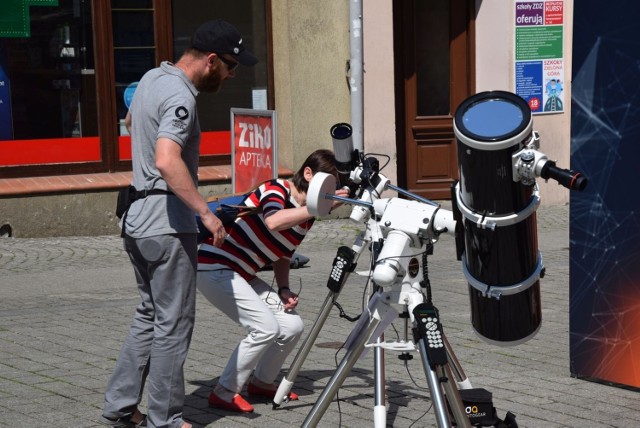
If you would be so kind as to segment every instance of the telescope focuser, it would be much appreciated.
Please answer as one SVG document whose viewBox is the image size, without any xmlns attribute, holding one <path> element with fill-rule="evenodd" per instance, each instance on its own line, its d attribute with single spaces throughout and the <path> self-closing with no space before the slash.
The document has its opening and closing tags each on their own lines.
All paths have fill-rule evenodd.
<svg viewBox="0 0 640 428">
<path fill-rule="evenodd" d="M 546 155 L 538 150 L 540 138 L 537 132 L 533 130 L 530 142 L 521 150 L 512 156 L 513 180 L 529 186 L 534 185 L 537 177 L 540 177 L 546 180 L 550 178 L 555 180 L 561 185 L 571 190 L 583 191 L 588 182 L 587 178 L 577 172 L 556 167 L 556 162 L 548 159 Z"/>
</svg>

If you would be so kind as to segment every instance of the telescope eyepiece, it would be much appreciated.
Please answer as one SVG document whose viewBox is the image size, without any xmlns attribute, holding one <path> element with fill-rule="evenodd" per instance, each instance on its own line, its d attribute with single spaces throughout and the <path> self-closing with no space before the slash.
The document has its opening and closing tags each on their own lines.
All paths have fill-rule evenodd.
<svg viewBox="0 0 640 428">
<path fill-rule="evenodd" d="M 541 170 L 540 175 L 543 179 L 548 179 L 550 178 L 556 180 L 561 185 L 570 190 L 584 191 L 588 183 L 588 179 L 580 173 L 569 170 L 556 167 L 555 162 L 551 161 L 547 161 Z"/>
</svg>

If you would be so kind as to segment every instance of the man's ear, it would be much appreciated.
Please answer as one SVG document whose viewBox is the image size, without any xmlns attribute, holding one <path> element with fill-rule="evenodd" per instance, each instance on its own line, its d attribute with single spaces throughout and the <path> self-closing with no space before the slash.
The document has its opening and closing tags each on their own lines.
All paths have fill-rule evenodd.
<svg viewBox="0 0 640 428">
<path fill-rule="evenodd" d="M 307 182 L 310 182 L 312 179 L 314 174 L 313 173 L 312 169 L 309 167 L 305 167 L 304 170 L 304 177 Z"/>
</svg>

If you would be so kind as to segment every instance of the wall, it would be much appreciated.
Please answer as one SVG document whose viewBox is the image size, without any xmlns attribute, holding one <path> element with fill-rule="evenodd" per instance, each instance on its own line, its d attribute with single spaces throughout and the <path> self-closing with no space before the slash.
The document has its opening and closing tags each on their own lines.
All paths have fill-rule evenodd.
<svg viewBox="0 0 640 428">
<path fill-rule="evenodd" d="M 295 171 L 313 149 L 332 147 L 328 129 L 337 122 L 350 122 L 350 96 L 345 73 L 345 65 L 350 56 L 349 37 L 349 2 L 345 0 L 330 0 L 319 2 L 296 0 L 272 0 L 273 50 L 276 110 L 278 115 L 279 163 Z M 363 2 L 364 66 L 364 143 L 366 152 L 390 155 L 391 161 L 383 172 L 393 183 L 397 183 L 395 120 L 392 6 L 388 0 L 369 0 Z M 14 236 L 43 236 L 81 234 L 85 235 L 117 233 L 117 223 L 112 214 L 115 203 L 115 192 L 56 195 L 23 198 L 3 198 L 1 224 L 12 223 L 15 228 Z M 496 89 L 513 91 L 514 2 L 476 0 L 478 13 L 476 24 L 476 78 L 477 92 Z M 570 143 L 570 124 L 572 25 L 573 0 L 565 0 L 565 113 L 534 116 L 534 128 L 541 133 L 541 150 L 565 169 L 569 167 Z M 555 183 L 541 183 L 542 204 L 568 203 L 569 192 Z M 223 186 L 214 192 L 206 186 L 200 189 L 204 195 L 227 193 Z"/>
<path fill-rule="evenodd" d="M 345 73 L 346 62 L 350 57 L 349 32 L 349 1 L 333 0 L 318 2 L 287 1 L 272 2 L 276 109 L 278 116 L 278 135 L 280 164 L 294 170 L 311 151 L 318 147 L 332 148 L 329 132 L 331 125 L 340 122 L 351 122 L 350 95 Z M 395 133 L 392 7 L 390 2 L 382 0 L 371 0 L 363 3 L 364 107 L 364 145 L 366 151 L 387 154 L 392 160 L 383 173 L 396 183 L 396 150 Z"/>
<path fill-rule="evenodd" d="M 476 23 L 476 92 L 495 90 L 514 91 L 514 46 L 515 42 L 514 1 L 505 2 L 476 0 L 478 13 Z M 564 0 L 564 43 L 563 48 L 565 64 L 564 113 L 556 114 L 534 115 L 533 125 L 540 135 L 541 141 L 540 151 L 546 154 L 549 159 L 557 161 L 557 167 L 570 168 L 571 68 L 572 34 L 573 22 L 573 0 Z M 569 203 L 569 191 L 554 181 L 546 183 L 542 180 L 538 180 L 542 202 L 546 205 Z"/>
<path fill-rule="evenodd" d="M 350 121 L 350 99 L 345 77 L 345 64 L 349 57 L 349 13 L 348 2 L 341 0 L 313 1 L 280 0 L 272 2 L 274 75 L 275 95 L 278 124 L 279 164 L 295 171 L 310 153 L 317 148 L 333 148 L 329 131 L 334 123 Z"/>
<path fill-rule="evenodd" d="M 382 172 L 393 184 L 397 184 L 397 163 L 394 80 L 393 43 L 393 26 L 392 3 L 386 0 L 369 0 L 363 2 L 364 70 L 364 148 L 367 153 L 376 153 L 389 155 L 391 162 Z"/>
<path fill-rule="evenodd" d="M 10 226 L 13 237 L 26 238 L 38 238 L 56 236 L 94 236 L 120 234 L 120 230 L 118 224 L 119 220 L 115 214 L 117 191 L 87 191 L 80 193 L 49 194 L 45 195 L 6 197 L 0 199 L 0 226 L 6 225 Z M 203 185 L 198 188 L 204 198 L 214 198 L 232 193 L 230 182 L 216 185 Z"/>
</svg>

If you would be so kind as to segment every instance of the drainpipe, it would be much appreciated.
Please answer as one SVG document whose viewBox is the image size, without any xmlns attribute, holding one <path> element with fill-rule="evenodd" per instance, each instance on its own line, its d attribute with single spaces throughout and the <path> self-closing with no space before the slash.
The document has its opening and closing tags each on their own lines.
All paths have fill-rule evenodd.
<svg viewBox="0 0 640 428">
<path fill-rule="evenodd" d="M 350 0 L 350 59 L 348 80 L 349 81 L 351 108 L 351 124 L 352 130 L 353 148 L 359 150 L 362 154 L 364 145 L 363 141 L 364 129 L 363 131 L 364 115 L 363 72 L 363 2 L 360 0 Z"/>
</svg>

